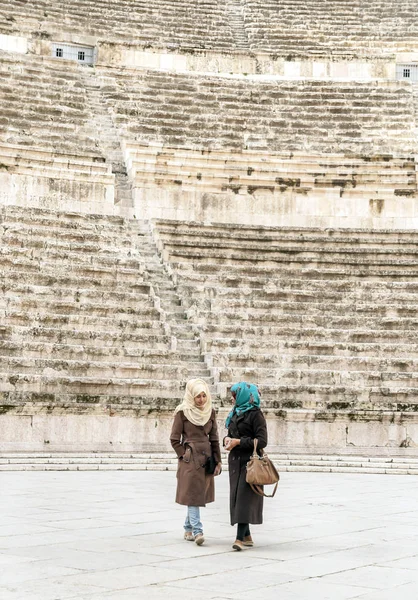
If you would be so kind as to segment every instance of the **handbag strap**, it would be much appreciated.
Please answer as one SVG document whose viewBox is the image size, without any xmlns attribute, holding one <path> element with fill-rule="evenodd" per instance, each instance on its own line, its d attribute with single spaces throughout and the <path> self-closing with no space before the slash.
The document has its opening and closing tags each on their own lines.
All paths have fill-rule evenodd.
<svg viewBox="0 0 418 600">
<path fill-rule="evenodd" d="M 257 451 L 258 439 L 256 438 L 254 438 L 254 447 L 252 456 L 253 458 L 257 458 L 258 456 Z"/>
<path fill-rule="evenodd" d="M 261 496 L 270 498 L 274 496 L 276 492 L 278 484 L 278 482 L 276 482 L 274 489 L 272 494 L 269 495 L 264 493 L 262 486 L 255 484 L 249 484 L 254 492 L 259 495 Z"/>
</svg>

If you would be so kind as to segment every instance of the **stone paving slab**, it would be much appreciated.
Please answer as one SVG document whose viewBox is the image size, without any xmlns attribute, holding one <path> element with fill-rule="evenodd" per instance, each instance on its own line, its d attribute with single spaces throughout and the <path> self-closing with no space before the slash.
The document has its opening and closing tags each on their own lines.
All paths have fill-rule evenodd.
<svg viewBox="0 0 418 600">
<path fill-rule="evenodd" d="M 182 539 L 184 508 L 173 503 L 176 481 L 173 472 L 109 471 L 105 472 L 9 472 L 0 474 L 0 600 L 182 600 L 191 596 L 204 600 L 242 600 L 258 598 L 265 600 L 347 600 L 357 598 L 364 600 L 415 600 L 418 596 L 418 490 L 413 477 L 355 474 L 283 473 L 277 497 L 265 500 L 265 524 L 252 527 L 255 546 L 240 553 L 231 550 L 235 529 L 228 524 L 228 479 L 225 473 L 216 480 L 216 502 L 202 510 L 206 541 L 201 547 Z"/>
</svg>

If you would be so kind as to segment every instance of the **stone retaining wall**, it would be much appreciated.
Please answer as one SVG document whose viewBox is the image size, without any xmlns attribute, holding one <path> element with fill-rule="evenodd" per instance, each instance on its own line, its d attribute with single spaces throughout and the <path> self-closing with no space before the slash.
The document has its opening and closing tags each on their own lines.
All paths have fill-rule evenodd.
<svg viewBox="0 0 418 600">
<path fill-rule="evenodd" d="M 0 452 L 165 452 L 171 450 L 169 439 L 174 412 L 159 411 L 139 416 L 75 415 L 69 413 L 62 415 L 35 414 L 30 416 L 14 415 L 0 415 Z M 348 416 L 342 413 L 318 416 L 311 412 L 295 411 L 279 414 L 266 410 L 269 435 L 268 451 L 291 453 L 311 452 L 344 454 L 359 453 L 370 456 L 386 455 L 393 456 L 418 456 L 418 415 L 400 415 L 395 418 L 389 413 L 374 418 L 367 415 Z M 219 414 L 218 425 L 221 436 L 225 435 L 224 420 L 227 413 L 224 408 Z"/>
</svg>

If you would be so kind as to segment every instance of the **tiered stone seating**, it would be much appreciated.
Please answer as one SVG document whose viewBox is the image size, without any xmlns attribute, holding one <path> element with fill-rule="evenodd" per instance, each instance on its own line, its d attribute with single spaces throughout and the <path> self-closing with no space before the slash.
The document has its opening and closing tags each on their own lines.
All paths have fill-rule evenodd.
<svg viewBox="0 0 418 600">
<path fill-rule="evenodd" d="M 267 408 L 313 410 L 327 414 L 340 410 L 356 413 L 377 414 L 383 411 L 418 411 L 418 337 L 416 331 L 418 312 L 417 232 L 271 228 L 158 221 L 155 225 L 155 235 L 164 259 L 176 273 L 178 291 L 202 335 L 202 344 L 222 395 L 232 382 L 243 379 L 259 382 Z"/>
<path fill-rule="evenodd" d="M 247 150 L 237 151 L 216 150 L 206 151 L 146 143 L 124 143 L 126 164 L 132 181 L 137 212 L 150 219 L 157 218 L 183 219 L 210 222 L 237 222 L 237 213 L 241 223 L 275 226 L 303 226 L 383 228 L 418 228 L 418 220 L 415 209 L 417 186 L 415 158 L 411 156 L 369 155 L 354 155 L 306 153 L 302 152 L 282 153 Z"/>
<path fill-rule="evenodd" d="M 127 141 L 149 141 L 204 150 L 224 149 L 240 151 L 244 149 L 271 151 L 370 154 L 383 153 L 389 154 L 414 152 L 416 144 L 411 126 L 415 121 L 411 86 L 398 82 L 364 83 L 350 82 L 298 81 L 275 81 L 241 78 L 201 76 L 152 71 L 120 73 L 114 77 L 102 70 L 103 94 L 114 107 L 115 119 Z"/>
<path fill-rule="evenodd" d="M 227 50 L 250 48 L 255 51 L 268 51 L 283 56 L 294 57 L 302 54 L 314 56 L 329 55 L 374 55 L 388 52 L 413 50 L 418 37 L 418 30 L 415 17 L 416 5 L 414 0 L 407 0 L 401 4 L 391 0 L 371 0 L 367 2 L 360 0 L 287 0 L 279 2 L 275 0 L 244 0 L 224 2 L 217 0 L 174 0 L 134 0 L 128 3 L 118 0 L 106 0 L 99 2 L 74 1 L 65 5 L 49 0 L 29 2 L 0 0 L 0 33 L 16 33 L 30 37 L 55 38 L 58 30 L 64 37 L 77 35 L 100 41 L 150 47 Z"/>
<path fill-rule="evenodd" d="M 246 32 L 252 49 L 274 51 L 279 53 L 306 54 L 314 55 L 347 53 L 352 55 L 385 52 L 392 50 L 405 51 L 413 49 L 418 37 L 418 26 L 415 18 L 416 4 L 413 0 L 398 3 L 393 0 L 370 0 L 366 2 L 359 0 L 286 0 L 278 2 L 274 0 L 243 0 Z"/>
<path fill-rule="evenodd" d="M 0 118 L 0 142 L 36 147 L 79 156 L 91 155 L 102 157 L 96 143 L 97 134 L 91 122 L 86 91 L 80 79 L 79 66 L 70 62 L 62 62 L 46 58 L 0 52 L 0 100 L 2 107 Z"/>
<path fill-rule="evenodd" d="M 36 37 L 41 33 L 49 37 L 56 37 L 58 31 L 61 35 L 70 34 L 89 35 L 100 41 L 142 44 L 148 46 L 208 48 L 233 48 L 233 38 L 228 21 L 224 3 L 219 0 L 195 0 L 191 2 L 184 0 L 133 0 L 129 2 L 118 0 L 108 0 L 93 2 L 77 0 L 67 4 L 58 3 L 53 0 L 36 0 L 32 2 L 11 2 L 0 0 L 0 13 L 7 19 L 12 19 L 19 31 Z"/>
<path fill-rule="evenodd" d="M 113 155 L 107 152 L 108 147 L 107 140 L 113 135 L 110 127 L 105 131 L 99 128 L 101 116 L 92 114 L 97 108 L 90 105 L 90 94 L 85 85 L 86 70 L 75 64 L 32 55 L 14 54 L 0 51 L 0 100 L 2 107 L 0 118 L 0 159 L 3 177 L 0 203 L 5 204 L 17 204 L 23 206 L 41 206 L 45 208 L 93 213 L 115 214 L 115 178 L 112 172 Z"/>
<path fill-rule="evenodd" d="M 40 412 L 73 414 L 141 411 L 175 404 L 182 395 L 181 388 L 187 378 L 207 373 L 206 368 L 181 350 L 172 351 L 172 334 L 161 310 L 150 277 L 153 268 L 149 246 L 138 223 L 114 217 L 86 216 L 4 206 L 0 211 L 0 280 L 2 291 L 0 303 L 0 413 L 36 414 Z"/>
</svg>

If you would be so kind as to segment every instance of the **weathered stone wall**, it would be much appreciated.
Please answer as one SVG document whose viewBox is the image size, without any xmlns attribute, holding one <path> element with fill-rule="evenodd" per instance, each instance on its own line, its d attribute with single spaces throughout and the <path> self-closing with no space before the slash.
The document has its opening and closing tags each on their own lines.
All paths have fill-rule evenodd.
<svg viewBox="0 0 418 600">
<path fill-rule="evenodd" d="M 354 57 L 349 55 L 325 56 L 319 57 L 312 55 L 288 56 L 252 50 L 248 51 L 238 50 L 220 51 L 196 48 L 190 53 L 181 48 L 174 50 L 163 48 L 147 48 L 123 44 L 107 43 L 98 43 L 97 65 L 102 66 L 120 66 L 158 69 L 179 72 L 190 72 L 230 74 L 264 75 L 282 79 L 312 79 L 335 80 L 342 79 L 357 80 L 395 79 L 396 62 L 410 62 L 417 59 L 418 55 L 398 56 L 394 53 L 377 56 Z M 51 55 L 51 44 L 47 42 L 32 44 L 35 53 Z"/>
<path fill-rule="evenodd" d="M 111 171 L 111 166 L 98 157 L 79 157 L 62 153 L 56 153 L 39 148 L 25 148 L 21 146 L 0 143 L 0 205 L 15 205 L 19 206 L 74 211 L 93 214 L 115 214 L 117 209 L 114 200 L 115 178 Z"/>
<path fill-rule="evenodd" d="M 0 452 L 126 452 L 170 452 L 169 438 L 173 417 L 173 411 L 160 411 L 153 414 L 114 416 L 100 415 L 75 415 L 68 412 L 64 415 L 35 414 L 30 416 L 14 415 L 0 415 Z M 269 434 L 269 452 L 303 453 L 311 450 L 317 453 L 361 454 L 398 456 L 407 452 L 409 456 L 417 454 L 418 422 L 414 414 L 393 417 L 390 413 L 375 419 L 370 417 L 348 418 L 342 414 L 329 418 L 325 416 L 317 417 L 313 412 L 293 411 L 286 416 L 265 409 Z M 218 414 L 218 427 L 221 435 L 225 434 L 224 424 L 227 411 L 222 408 Z"/>
<path fill-rule="evenodd" d="M 416 165 L 414 157 L 394 158 L 389 155 L 346 156 L 337 154 L 320 155 L 294 152 L 286 154 L 245 150 L 240 151 L 203 151 L 153 144 L 124 144 L 125 157 L 133 188 L 135 212 L 146 218 L 162 218 L 208 222 L 306 227 L 343 227 L 387 229 L 418 229 L 418 217 Z"/>
</svg>

